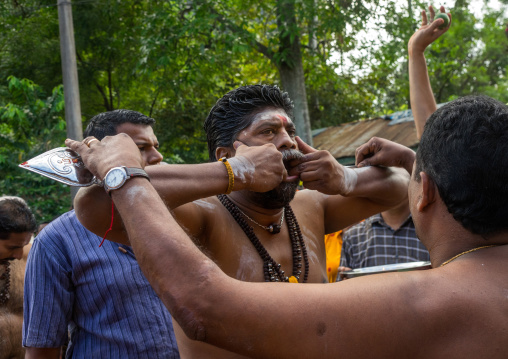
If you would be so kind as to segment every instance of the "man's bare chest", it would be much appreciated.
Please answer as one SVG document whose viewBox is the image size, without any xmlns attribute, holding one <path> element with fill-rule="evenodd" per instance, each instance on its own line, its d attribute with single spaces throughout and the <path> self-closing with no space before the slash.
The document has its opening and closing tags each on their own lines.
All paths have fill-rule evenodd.
<svg viewBox="0 0 508 359">
<path fill-rule="evenodd" d="M 321 282 L 326 281 L 326 256 L 324 252 L 324 237 L 319 228 L 309 224 L 305 219 L 298 221 L 298 230 L 301 234 L 305 249 L 300 251 L 295 251 L 295 233 L 293 228 L 285 222 L 281 227 L 280 233 L 273 234 L 253 223 L 246 223 L 250 229 L 244 230 L 246 224 L 241 225 L 228 213 L 221 213 L 220 219 L 215 219 L 213 228 L 207 232 L 204 246 L 208 255 L 215 260 L 224 272 L 230 276 L 240 280 L 258 282 L 265 281 L 267 274 L 267 257 L 273 259 L 285 276 L 299 275 L 301 283 L 307 271 L 307 282 Z M 249 231 L 255 236 L 249 235 Z"/>
<path fill-rule="evenodd" d="M 0 268 L 0 307 L 8 310 L 13 313 L 22 313 L 23 309 L 23 288 L 24 270 L 26 262 L 24 260 L 20 261 L 16 260 L 7 262 L 7 264 L 2 264 Z"/>
</svg>

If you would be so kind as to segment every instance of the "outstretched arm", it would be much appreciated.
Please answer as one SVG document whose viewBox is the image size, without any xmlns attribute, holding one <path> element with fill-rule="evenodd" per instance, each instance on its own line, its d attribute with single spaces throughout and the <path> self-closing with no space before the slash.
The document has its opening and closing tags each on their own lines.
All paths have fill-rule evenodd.
<svg viewBox="0 0 508 359">
<path fill-rule="evenodd" d="M 225 193 L 228 187 L 228 175 L 225 164 L 218 162 L 193 165 L 171 165 L 149 166 L 145 168 L 150 177 L 151 182 L 169 209 L 174 209 L 182 205 L 202 198 Z M 282 155 L 272 144 L 250 147 L 243 145 L 237 141 L 234 145 L 236 152 L 235 156 L 228 159 L 234 174 L 234 191 L 248 189 L 259 192 L 264 192 L 272 189 L 278 185 L 287 175 L 282 159 Z M 86 228 L 102 237 L 110 225 L 111 217 L 111 198 L 105 193 L 104 189 L 98 186 L 93 186 L 80 190 L 74 201 L 74 205 L 78 219 Z M 117 211 L 114 219 L 113 230 L 108 233 L 107 239 L 121 243 L 128 244 L 127 236 L 120 216 Z M 184 213 L 188 217 L 197 217 L 198 213 L 191 208 Z"/>
<path fill-rule="evenodd" d="M 401 275 L 391 273 L 375 278 L 361 278 L 340 283 L 326 284 L 251 283 L 238 281 L 225 275 L 216 265 L 195 247 L 191 240 L 178 225 L 150 183 L 144 178 L 138 177 L 130 180 L 121 188 L 112 192 L 112 196 L 123 218 L 139 264 L 149 282 L 176 320 L 191 339 L 204 341 L 213 345 L 251 357 L 274 358 L 288 358 L 297 357 L 304 353 L 310 358 L 355 357 L 371 357 L 373 352 L 384 358 L 415 356 L 411 349 L 419 347 L 418 342 L 431 342 L 437 338 L 424 336 L 421 329 L 432 324 L 415 315 L 412 296 L 428 289 L 419 281 L 417 288 L 412 284 L 422 275 L 417 273 Z M 90 149 L 80 142 L 67 140 L 66 144 L 79 153 L 92 172 L 100 177 L 115 166 L 141 167 L 141 160 L 137 148 L 128 136 L 119 135 L 90 143 Z M 348 302 L 348 306 L 336 306 L 337 301 Z M 414 328 L 416 318 L 421 325 Z M 441 323 L 434 323 L 439 329 Z M 383 323 L 382 331 L 378 323 Z"/>
<path fill-rule="evenodd" d="M 421 26 L 410 39 L 408 44 L 409 66 L 409 78 L 411 107 L 415 122 L 418 140 L 421 137 L 426 121 L 437 108 L 430 82 L 424 52 L 427 47 L 438 38 L 447 31 L 451 23 L 451 14 L 446 14 L 449 16 L 450 22 L 447 27 L 440 29 L 444 22 L 443 18 L 434 20 L 435 14 L 433 7 L 429 5 L 430 21 L 429 23 L 426 12 L 422 10 L 422 22 Z M 441 5 L 440 12 L 445 14 L 445 9 Z"/>
</svg>

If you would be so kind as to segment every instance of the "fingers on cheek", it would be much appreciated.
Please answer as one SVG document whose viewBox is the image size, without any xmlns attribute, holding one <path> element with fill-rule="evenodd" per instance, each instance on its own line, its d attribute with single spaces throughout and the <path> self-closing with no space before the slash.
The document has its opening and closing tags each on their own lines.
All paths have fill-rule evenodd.
<svg viewBox="0 0 508 359">
<path fill-rule="evenodd" d="M 296 165 L 294 168 L 300 172 L 303 172 L 307 170 L 308 168 L 308 164 L 304 163 L 299 163 L 301 164 Z"/>
<path fill-rule="evenodd" d="M 299 166 L 295 167 L 288 170 L 288 174 L 292 176 L 300 176 L 304 171 L 301 170 Z"/>
<path fill-rule="evenodd" d="M 308 172 L 304 172 L 300 173 L 300 179 L 304 182 L 310 182 L 314 181 L 319 178 L 317 175 L 318 174 L 314 171 L 306 171 Z"/>
</svg>

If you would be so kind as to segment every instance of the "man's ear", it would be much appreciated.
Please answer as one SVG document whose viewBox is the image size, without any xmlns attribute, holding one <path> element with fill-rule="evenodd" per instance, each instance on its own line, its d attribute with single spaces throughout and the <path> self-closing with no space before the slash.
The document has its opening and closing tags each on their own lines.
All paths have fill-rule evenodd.
<svg viewBox="0 0 508 359">
<path fill-rule="evenodd" d="M 424 172 L 420 172 L 421 186 L 421 190 L 422 192 L 420 196 L 417 204 L 417 208 L 420 212 L 424 211 L 426 207 L 427 207 L 436 201 L 438 193 L 435 183 L 430 176 L 429 176 Z"/>
<path fill-rule="evenodd" d="M 235 153 L 235 152 L 234 148 L 226 147 L 217 147 L 216 150 L 215 154 L 217 159 L 223 158 L 224 157 L 229 158 L 234 157 Z"/>
</svg>

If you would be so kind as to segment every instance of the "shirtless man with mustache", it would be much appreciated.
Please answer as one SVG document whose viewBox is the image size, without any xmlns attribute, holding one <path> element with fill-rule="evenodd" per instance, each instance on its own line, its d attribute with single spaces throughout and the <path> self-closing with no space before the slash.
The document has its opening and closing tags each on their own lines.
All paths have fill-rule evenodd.
<svg viewBox="0 0 508 359">
<path fill-rule="evenodd" d="M 25 352 L 21 341 L 23 317 L 23 287 L 26 262 L 28 253 L 31 247 L 30 241 L 37 228 L 37 222 L 29 206 L 22 198 L 13 196 L 0 196 L 0 359 L 24 358 Z"/>
<path fill-rule="evenodd" d="M 207 134 L 210 162 L 205 164 L 153 166 L 145 168 L 153 185 L 170 208 L 181 225 L 200 248 L 228 275 L 239 280 L 253 282 L 274 281 L 294 283 L 327 283 L 324 235 L 341 229 L 400 203 L 407 195 L 409 176 L 402 171 L 384 167 L 370 167 L 359 169 L 346 168 L 339 164 L 328 151 L 317 151 L 297 137 L 291 117 L 293 105 L 287 94 L 275 86 L 255 85 L 241 87 L 228 93 L 215 104 L 203 125 Z M 80 190 L 75 201 L 76 212 L 81 223 L 90 230 L 102 236 L 109 227 L 111 219 L 111 200 L 102 188 L 96 186 Z M 174 326 L 181 358 L 243 358 L 240 355 L 217 348 L 206 343 L 189 340 L 175 321 Z M 125 243 L 129 239 L 116 212 L 113 230 L 106 235 L 109 240 Z M 306 190 L 295 191 L 301 179 Z M 283 308 L 287 303 L 273 303 Z M 270 335 L 277 336 L 275 329 Z"/>
</svg>

